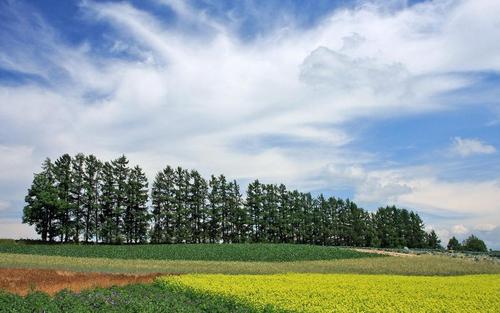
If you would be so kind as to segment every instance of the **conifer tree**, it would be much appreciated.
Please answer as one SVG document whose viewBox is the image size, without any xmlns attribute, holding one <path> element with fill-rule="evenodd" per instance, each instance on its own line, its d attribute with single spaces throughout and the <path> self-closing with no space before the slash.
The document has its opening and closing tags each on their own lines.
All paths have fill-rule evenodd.
<svg viewBox="0 0 500 313">
<path fill-rule="evenodd" d="M 152 235 L 152 241 L 156 243 L 172 243 L 174 236 L 174 223 L 175 201 L 176 201 L 175 194 L 174 178 L 175 174 L 173 169 L 169 165 L 162 171 L 156 175 L 152 188 L 152 192 L 153 220 L 154 221 Z"/>
<path fill-rule="evenodd" d="M 190 242 L 197 243 L 205 242 L 207 225 L 208 213 L 207 201 L 208 193 L 208 185 L 206 181 L 198 172 L 193 170 L 190 174 L 192 181 L 189 187 L 189 193 L 191 217 L 190 226 L 191 224 L 191 237 Z"/>
<path fill-rule="evenodd" d="M 85 156 L 79 152 L 72 160 L 71 167 L 72 165 L 70 190 L 71 196 L 71 214 L 73 222 L 72 225 L 74 227 L 73 232 L 73 242 L 79 242 L 80 237 L 82 230 L 85 226 L 84 215 L 84 203 L 83 199 L 84 195 L 84 177 L 85 175 L 84 170 Z"/>
<path fill-rule="evenodd" d="M 147 206 L 148 196 L 148 182 L 145 174 L 139 166 L 136 166 L 130 170 L 127 187 L 127 195 L 126 214 L 124 218 L 124 230 L 127 243 L 142 243 L 147 241 L 147 234 L 150 217 Z"/>
<path fill-rule="evenodd" d="M 124 225 L 124 216 L 129 212 L 126 212 L 128 209 L 126 205 L 127 203 L 127 187 L 130 170 L 128 167 L 129 160 L 123 155 L 116 159 L 111 162 L 115 184 L 114 194 L 113 196 L 114 204 L 112 214 L 114 223 L 112 231 L 113 235 L 113 243 L 120 243 L 123 241 Z"/>
<path fill-rule="evenodd" d="M 28 194 L 25 198 L 26 205 L 23 210 L 23 217 L 22 222 L 30 225 L 34 225 L 37 233 L 41 235 L 42 242 L 53 241 L 55 237 L 59 235 L 59 226 L 57 222 L 59 207 L 58 191 L 55 186 L 53 171 L 53 165 L 50 159 L 48 157 L 43 163 L 42 168 L 43 168 L 42 172 L 34 175 L 33 183 L 28 190 Z"/>
<path fill-rule="evenodd" d="M 99 230 L 101 226 L 100 222 L 101 214 L 101 207 L 99 201 L 100 196 L 99 192 L 102 164 L 94 155 L 90 155 L 85 158 L 84 184 L 83 185 L 84 191 L 83 195 L 84 231 L 84 241 L 88 242 L 93 236 L 96 244 L 99 240 Z"/>
<path fill-rule="evenodd" d="M 74 222 L 72 219 L 72 201 L 71 197 L 72 181 L 71 165 L 72 159 L 68 154 L 64 154 L 55 161 L 54 166 L 54 175 L 58 192 L 60 215 L 61 226 L 60 241 L 68 242 L 73 233 Z"/>
<path fill-rule="evenodd" d="M 99 202 L 101 207 L 101 214 L 99 223 L 101 227 L 100 228 L 100 236 L 105 243 L 109 243 L 113 242 L 113 237 L 115 233 L 114 220 L 114 215 L 116 203 L 115 197 L 116 193 L 116 184 L 115 177 L 113 171 L 113 167 L 110 162 L 105 162 L 103 166 L 102 173 L 101 188 L 101 193 Z"/>
<path fill-rule="evenodd" d="M 222 239 L 221 232 L 222 219 L 221 204 L 222 200 L 220 196 L 220 192 L 221 186 L 218 178 L 212 175 L 209 182 L 209 186 L 210 190 L 208 195 L 209 205 L 209 213 L 208 230 L 209 242 L 212 243 L 218 242 Z"/>
<path fill-rule="evenodd" d="M 261 215 L 262 209 L 262 188 L 260 182 L 256 180 L 249 184 L 247 190 L 247 195 L 245 205 L 250 216 L 250 221 L 252 226 L 250 230 L 253 242 L 261 242 L 262 234 L 261 235 L 262 229 Z"/>
</svg>

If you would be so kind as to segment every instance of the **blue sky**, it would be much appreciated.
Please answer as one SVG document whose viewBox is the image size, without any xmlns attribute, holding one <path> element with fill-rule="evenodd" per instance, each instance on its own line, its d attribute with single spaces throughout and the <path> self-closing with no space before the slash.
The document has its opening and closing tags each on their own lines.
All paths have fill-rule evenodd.
<svg viewBox="0 0 500 313">
<path fill-rule="evenodd" d="M 203 174 L 222 173 L 245 184 L 256 177 L 266 182 L 284 183 L 293 188 L 354 199 L 366 209 L 375 210 L 379 205 L 393 204 L 419 211 L 429 228 L 435 229 L 444 241 L 453 235 L 463 238 L 472 232 L 486 239 L 490 247 L 500 249 L 500 16 L 500 3 L 489 1 L 192 1 L 163 0 L 129 1 L 26 1 L 0 0 L 0 236 L 31 237 L 34 230 L 20 223 L 24 194 L 44 158 L 67 153 L 93 153 L 107 160 L 124 153 L 145 168 L 150 178 L 167 164 L 199 169 Z"/>
</svg>

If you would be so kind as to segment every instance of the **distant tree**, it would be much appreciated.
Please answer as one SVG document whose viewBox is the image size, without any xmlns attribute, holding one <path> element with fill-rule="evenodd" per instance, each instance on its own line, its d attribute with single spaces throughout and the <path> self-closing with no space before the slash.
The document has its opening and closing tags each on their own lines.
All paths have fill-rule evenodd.
<svg viewBox="0 0 500 313">
<path fill-rule="evenodd" d="M 69 154 L 64 154 L 54 162 L 54 176 L 59 199 L 59 210 L 61 225 L 60 241 L 68 242 L 74 231 L 74 220 L 72 220 L 72 199 L 71 195 L 72 183 L 72 177 L 71 166 L 72 160 Z"/>
<path fill-rule="evenodd" d="M 73 223 L 73 242 L 79 242 L 80 236 L 82 231 L 85 227 L 84 212 L 84 187 L 85 171 L 84 167 L 85 161 L 85 156 L 79 152 L 72 160 L 71 165 L 71 182 L 70 186 L 71 202 L 71 215 Z"/>
<path fill-rule="evenodd" d="M 115 177 L 113 171 L 113 167 L 110 162 L 105 162 L 102 169 L 102 176 L 100 189 L 101 191 L 99 202 L 101 209 L 100 220 L 99 218 L 100 231 L 99 231 L 102 241 L 106 243 L 110 243 L 113 241 L 113 237 L 115 233 L 114 219 L 114 215 L 116 204 L 116 182 Z"/>
<path fill-rule="evenodd" d="M 174 183 L 175 189 L 174 193 L 175 197 L 174 206 L 174 238 L 176 243 L 185 243 L 189 242 L 191 238 L 190 215 L 190 198 L 189 200 L 190 192 L 190 173 L 186 170 L 180 167 L 177 167 L 174 172 Z"/>
<path fill-rule="evenodd" d="M 208 207 L 207 203 L 208 191 L 208 186 L 207 182 L 198 172 L 193 170 L 190 174 L 192 181 L 189 187 L 189 201 L 191 237 L 189 242 L 196 243 L 205 242 L 208 216 Z"/>
<path fill-rule="evenodd" d="M 424 224 L 422 220 L 418 214 L 414 212 L 410 212 L 410 224 L 406 227 L 409 227 L 409 231 L 407 239 L 407 246 L 410 248 L 421 248 L 425 247 L 426 243 L 426 234 L 424 230 Z"/>
<path fill-rule="evenodd" d="M 252 242 L 261 242 L 263 239 L 263 226 L 262 216 L 263 196 L 262 185 L 257 179 L 255 181 L 249 184 L 247 190 L 247 195 L 245 205 L 248 212 L 251 225 L 250 230 L 252 237 Z"/>
<path fill-rule="evenodd" d="M 127 190 L 127 195 L 126 214 L 124 218 L 124 227 L 127 243 L 143 243 L 147 241 L 148 235 L 148 227 L 151 216 L 148 211 L 147 200 L 148 202 L 148 182 L 145 174 L 139 166 L 136 166 L 131 169 L 128 179 Z"/>
<path fill-rule="evenodd" d="M 93 155 L 89 155 L 85 159 L 84 183 L 83 184 L 84 191 L 83 196 L 84 231 L 84 241 L 87 242 L 94 237 L 96 244 L 99 240 L 99 231 L 101 226 L 100 222 L 101 214 L 101 207 L 99 202 L 100 196 L 100 183 L 102 167 L 102 163 Z"/>
<path fill-rule="evenodd" d="M 35 174 L 32 185 L 28 190 L 28 194 L 25 198 L 26 205 L 23 210 L 23 215 L 22 222 L 30 225 L 34 225 L 37 233 L 41 235 L 41 239 L 45 242 L 48 241 L 52 242 L 59 233 L 59 225 L 57 224 L 57 220 L 59 205 L 58 191 L 54 185 L 53 169 L 53 165 L 50 159 L 48 157 L 42 165 L 43 169 L 42 173 Z"/>
<path fill-rule="evenodd" d="M 174 171 L 172 167 L 168 166 L 157 174 L 153 183 L 151 195 L 153 210 L 152 214 L 153 218 L 153 228 L 151 238 L 152 242 L 157 243 L 169 243 L 173 242 L 174 232 L 174 219 L 175 205 L 176 201 L 175 196 Z"/>
<path fill-rule="evenodd" d="M 209 186 L 210 190 L 208 195 L 209 205 L 208 216 L 209 214 L 208 229 L 208 235 L 210 243 L 214 243 L 219 242 L 222 238 L 222 205 L 221 190 L 223 187 L 220 182 L 218 178 L 212 175 L 209 182 Z"/>
<path fill-rule="evenodd" d="M 127 202 L 128 180 L 130 172 L 128 165 L 129 162 L 126 157 L 123 155 L 111 162 L 115 184 L 114 194 L 113 196 L 114 204 L 112 214 L 114 223 L 112 231 L 113 235 L 113 243 L 120 243 L 123 241 L 124 229 L 124 216 L 128 213 Z"/>
<path fill-rule="evenodd" d="M 431 249 L 438 249 L 442 248 L 440 244 L 441 242 L 438 237 L 434 230 L 432 230 L 428 233 L 427 238 L 427 247 Z"/>
<path fill-rule="evenodd" d="M 462 249 L 462 247 L 460 243 L 457 239 L 457 238 L 453 236 L 453 237 L 449 239 L 449 241 L 447 245 L 447 249 L 450 250 L 458 251 Z"/>
<path fill-rule="evenodd" d="M 487 247 L 484 241 L 473 235 L 471 235 L 466 239 L 464 240 L 462 244 L 463 250 L 469 251 L 480 252 L 488 252 Z"/>
</svg>

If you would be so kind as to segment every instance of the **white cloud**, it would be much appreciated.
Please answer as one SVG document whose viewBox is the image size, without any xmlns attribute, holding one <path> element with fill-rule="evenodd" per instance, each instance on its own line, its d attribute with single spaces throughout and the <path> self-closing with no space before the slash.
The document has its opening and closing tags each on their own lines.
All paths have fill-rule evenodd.
<svg viewBox="0 0 500 313">
<path fill-rule="evenodd" d="M 462 235 L 470 231 L 469 230 L 469 229 L 463 225 L 461 224 L 457 224 L 459 225 L 454 225 L 452 228 L 452 233 L 458 235 Z"/>
<path fill-rule="evenodd" d="M 0 53 L 0 66 L 24 73 L 40 76 L 47 83 L 0 87 L 0 117 L 3 129 L 8 129 L 8 141 L 17 143 L 0 145 L 0 200 L 10 197 L 2 188 L 20 177 L 24 185 L 19 192 L 25 192 L 32 173 L 46 156 L 55 157 L 65 152 L 93 153 L 106 160 L 123 153 L 146 168 L 150 178 L 166 164 L 179 165 L 200 169 L 204 173 L 224 173 L 230 178 L 275 180 L 306 189 L 334 188 L 339 185 L 354 187 L 357 201 L 368 203 L 397 203 L 431 211 L 484 214 L 483 222 L 492 219 L 498 220 L 498 185 L 493 181 L 452 183 L 440 180 L 431 165 L 412 168 L 368 168 L 380 162 L 379 156 L 349 149 L 348 144 L 360 139 L 343 124 L 361 118 L 373 119 L 454 108 L 457 104 L 436 99 L 439 95 L 472 85 L 474 80 L 460 71 L 500 71 L 500 41 L 497 23 L 500 2 L 485 1 L 427 2 L 406 8 L 378 3 L 334 11 L 318 24 L 308 29 L 300 29 L 293 24 L 279 25 L 250 42 L 241 41 L 236 32 L 237 19 L 222 23 L 180 1 L 160 1 L 178 13 L 178 24 L 168 27 L 152 15 L 127 3 L 84 1 L 80 9 L 83 17 L 90 23 L 105 23 L 114 31 L 106 34 L 109 50 L 104 56 L 90 43 L 75 46 L 62 42 L 56 31 L 40 18 L 34 23 L 14 7 L 21 22 L 2 40 L 10 40 Z M 462 155 L 495 151 L 494 147 L 469 139 L 456 138 Z M 245 145 L 253 140 L 260 140 L 259 150 L 246 149 Z M 312 174 L 326 170 L 326 177 L 311 179 Z M 184 25 L 194 26 L 204 32 L 185 31 Z M 119 58 L 122 52 L 128 52 L 132 59 Z"/>
<path fill-rule="evenodd" d="M 475 155 L 488 154 L 492 154 L 496 152 L 496 148 L 493 146 L 485 143 L 477 139 L 470 139 L 458 137 L 454 137 L 452 145 L 450 149 L 453 154 L 458 155 L 464 157 Z"/>
</svg>

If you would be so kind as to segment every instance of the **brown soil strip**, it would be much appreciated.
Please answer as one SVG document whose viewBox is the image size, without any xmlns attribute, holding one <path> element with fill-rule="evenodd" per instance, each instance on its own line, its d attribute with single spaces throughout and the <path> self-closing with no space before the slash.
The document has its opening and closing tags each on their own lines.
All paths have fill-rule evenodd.
<svg viewBox="0 0 500 313">
<path fill-rule="evenodd" d="M 25 295 L 32 291 L 42 291 L 52 295 L 64 289 L 69 289 L 76 292 L 86 289 L 97 287 L 121 286 L 129 284 L 140 283 L 151 283 L 159 274 L 133 275 L 123 274 L 85 273 L 53 270 L 33 269 L 14 269 L 0 268 L 0 289 L 21 295 Z"/>
<path fill-rule="evenodd" d="M 387 251 L 375 249 L 368 249 L 360 248 L 356 248 L 352 250 L 354 250 L 359 252 L 363 252 L 370 253 L 387 255 L 392 256 L 414 257 L 418 255 L 415 254 L 407 253 L 402 253 Z"/>
</svg>

